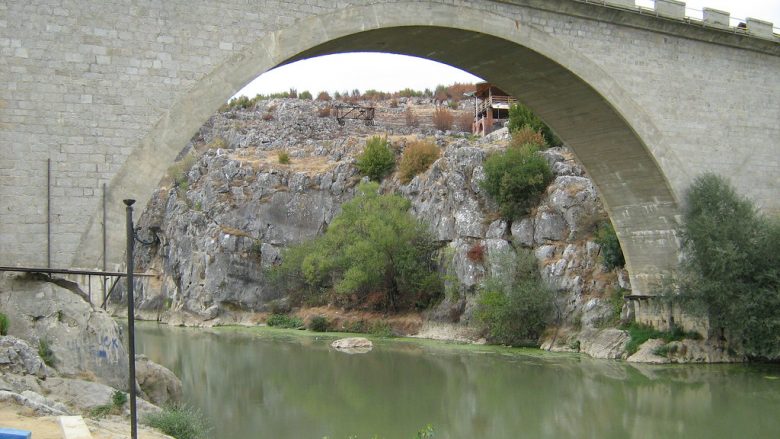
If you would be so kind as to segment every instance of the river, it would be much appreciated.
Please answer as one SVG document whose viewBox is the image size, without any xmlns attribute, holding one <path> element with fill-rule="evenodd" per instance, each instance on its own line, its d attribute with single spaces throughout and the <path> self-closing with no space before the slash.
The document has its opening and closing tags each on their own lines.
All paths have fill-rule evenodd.
<svg viewBox="0 0 780 439">
<path fill-rule="evenodd" d="M 174 371 L 181 378 L 186 402 L 200 409 L 214 424 L 213 438 L 332 439 L 363 438 L 410 439 L 428 423 L 434 427 L 437 439 L 564 438 L 780 438 L 780 365 L 690 365 L 668 366 L 636 365 L 618 361 L 596 360 L 573 354 L 552 354 L 537 350 L 459 345 L 410 339 L 374 339 L 375 347 L 370 353 L 349 355 L 329 348 L 334 337 L 266 328 L 187 329 L 147 323 L 137 323 L 137 351 Z"/>
</svg>

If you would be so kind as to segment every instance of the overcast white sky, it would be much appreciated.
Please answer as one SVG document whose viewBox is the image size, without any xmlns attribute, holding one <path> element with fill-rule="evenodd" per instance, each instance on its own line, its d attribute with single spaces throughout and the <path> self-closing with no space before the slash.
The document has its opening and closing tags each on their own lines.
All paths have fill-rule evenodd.
<svg viewBox="0 0 780 439">
<path fill-rule="evenodd" d="M 301 61 L 272 70 L 262 75 L 241 90 L 237 95 L 243 94 L 252 97 L 259 93 L 266 94 L 285 91 L 295 87 L 299 92 L 307 90 L 316 95 L 319 91 L 340 92 L 357 88 L 363 91 L 370 89 L 392 92 L 408 87 L 416 90 L 433 89 L 439 84 L 448 85 L 457 82 L 476 82 L 480 79 L 464 71 L 442 64 L 418 58 L 398 55 L 371 53 L 350 53 L 313 58 Z M 780 26 L 780 0 L 688 0 L 686 4 L 688 16 L 700 19 L 703 6 L 730 12 L 732 19 L 732 24 L 736 24 L 735 18 L 743 21 L 747 16 L 773 22 L 776 29 Z M 653 7 L 654 0 L 635 0 L 639 6 Z"/>
</svg>

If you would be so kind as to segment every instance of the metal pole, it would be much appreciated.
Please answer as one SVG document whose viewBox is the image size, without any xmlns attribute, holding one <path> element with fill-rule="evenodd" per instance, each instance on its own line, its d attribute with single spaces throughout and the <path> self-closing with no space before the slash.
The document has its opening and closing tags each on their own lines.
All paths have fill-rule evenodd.
<svg viewBox="0 0 780 439">
<path fill-rule="evenodd" d="M 131 439 L 137 439 L 136 389 L 135 386 L 135 354 L 134 331 L 134 294 L 133 287 L 134 279 L 133 275 L 134 267 L 134 261 L 133 250 L 134 244 L 133 211 L 132 206 L 136 200 L 128 199 L 123 200 L 126 207 L 127 243 L 127 306 L 128 336 L 129 387 L 130 401 L 131 423 Z"/>
<path fill-rule="evenodd" d="M 103 220 L 102 230 L 103 246 L 103 272 L 107 272 L 107 223 L 106 219 L 107 215 L 106 196 L 106 183 L 103 183 L 103 195 L 102 199 L 103 205 L 102 204 L 103 212 L 102 218 Z M 102 287 L 103 305 L 106 302 L 108 277 L 104 275 L 102 278 Z"/>
<path fill-rule="evenodd" d="M 50 157 L 47 161 L 47 268 L 51 268 L 51 160 Z"/>
</svg>

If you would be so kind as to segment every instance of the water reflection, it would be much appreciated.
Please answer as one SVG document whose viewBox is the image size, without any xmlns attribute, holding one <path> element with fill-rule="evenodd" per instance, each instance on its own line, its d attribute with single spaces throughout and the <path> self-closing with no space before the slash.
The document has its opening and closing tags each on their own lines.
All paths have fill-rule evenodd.
<svg viewBox="0 0 780 439">
<path fill-rule="evenodd" d="M 431 422 L 440 438 L 542 438 L 775 437 L 780 430 L 780 381 L 764 377 L 780 375 L 777 366 L 632 366 L 621 362 L 592 360 L 576 356 L 543 356 L 518 354 L 499 349 L 467 349 L 394 341 L 380 341 L 371 353 L 351 356 L 328 348 L 329 339 L 279 335 L 272 332 L 222 329 L 215 331 L 138 325 L 138 351 L 173 370 L 182 379 L 186 398 L 216 422 L 215 438 L 345 438 L 350 435 L 368 438 L 375 434 L 388 439 L 413 437 L 417 429 Z"/>
</svg>

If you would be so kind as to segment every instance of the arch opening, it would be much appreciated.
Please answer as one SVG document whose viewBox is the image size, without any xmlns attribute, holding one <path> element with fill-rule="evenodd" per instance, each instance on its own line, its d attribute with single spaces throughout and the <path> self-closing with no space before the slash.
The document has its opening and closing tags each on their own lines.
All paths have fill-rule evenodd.
<svg viewBox="0 0 780 439">
<path fill-rule="evenodd" d="M 489 23 L 482 12 L 459 8 L 455 20 L 443 13 L 440 24 L 428 17 L 420 17 L 401 9 L 356 17 L 360 8 L 354 8 L 271 33 L 243 52 L 225 62 L 173 105 L 131 155 L 111 183 L 109 197 L 112 217 L 121 217 L 120 200 L 131 195 L 144 204 L 182 146 L 219 105 L 252 79 L 275 67 L 315 56 L 358 51 L 388 52 L 420 57 L 452 65 L 497 85 L 533 109 L 574 152 L 595 183 L 623 247 L 634 293 L 649 293 L 651 285 L 677 261 L 677 243 L 675 237 L 677 202 L 663 172 L 644 142 L 620 112 L 621 105 L 630 105 L 615 81 L 588 61 L 550 40 L 548 35 L 499 16 Z M 81 242 L 73 266 L 93 266 L 101 258 L 97 249 L 91 250 L 89 245 L 99 233 L 99 224 L 93 221 Z M 122 244 L 110 243 L 112 259 L 120 260 Z M 379 23 L 376 17 L 385 17 L 389 23 Z M 122 236 L 121 226 L 111 236 Z"/>
</svg>

